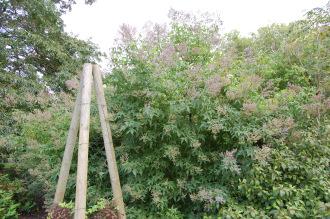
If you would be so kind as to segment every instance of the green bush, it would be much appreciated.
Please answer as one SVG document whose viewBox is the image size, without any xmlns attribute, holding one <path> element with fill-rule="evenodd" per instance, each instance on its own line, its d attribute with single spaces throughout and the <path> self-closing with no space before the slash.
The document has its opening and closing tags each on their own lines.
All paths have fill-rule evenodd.
<svg viewBox="0 0 330 219">
<path fill-rule="evenodd" d="M 123 41 L 112 51 L 112 73 L 107 78 L 107 88 L 116 142 L 125 199 L 128 206 L 163 215 L 169 209 L 174 208 L 184 215 L 213 215 L 219 213 L 220 217 L 235 218 L 239 217 L 310 218 L 326 216 L 330 212 L 323 207 L 329 205 L 329 116 L 329 95 L 323 85 L 328 79 L 329 60 L 322 59 L 322 66 L 312 51 L 329 58 L 329 38 L 317 39 L 318 35 L 329 33 L 329 29 L 315 27 L 305 30 L 310 19 L 286 25 L 275 25 L 263 28 L 251 38 L 242 38 L 236 32 L 223 36 L 218 35 L 216 23 L 206 24 L 184 14 L 174 11 L 172 15 L 173 21 L 169 31 L 156 25 L 144 36 L 133 36 L 134 31 L 127 26 L 122 27 Z M 322 74 L 315 75 L 315 69 Z"/>
<path fill-rule="evenodd" d="M 13 194 L 10 192 L 5 191 L 0 189 L 0 216 L 5 219 L 8 218 L 18 218 L 18 216 L 17 209 L 19 205 L 13 200 Z"/>
<path fill-rule="evenodd" d="M 18 211 L 17 211 L 20 205 L 14 199 L 14 195 L 19 192 L 21 186 L 19 181 L 15 180 L 13 181 L 7 176 L 9 175 L 4 175 L 0 173 L 0 217 L 4 219 L 14 218 L 18 218 Z"/>
<path fill-rule="evenodd" d="M 51 107 L 46 111 L 35 111 L 34 113 L 16 112 L 15 117 L 17 121 L 21 124 L 21 131 L 20 135 L 12 138 L 11 146 L 17 148 L 10 158 L 11 162 L 15 169 L 20 170 L 20 176 L 28 181 L 28 192 L 44 201 L 45 206 L 49 207 L 52 203 L 54 196 L 66 139 L 74 103 L 71 95 L 61 93 L 51 101 Z M 111 189 L 110 182 L 107 170 L 106 161 L 99 121 L 96 106 L 92 106 L 91 126 L 89 158 L 89 177 L 91 181 L 88 194 L 89 203 L 94 204 L 101 197 L 109 198 L 111 195 Z M 74 200 L 77 162 L 77 146 L 76 144 L 67 186 L 66 199 L 70 200 Z"/>
</svg>

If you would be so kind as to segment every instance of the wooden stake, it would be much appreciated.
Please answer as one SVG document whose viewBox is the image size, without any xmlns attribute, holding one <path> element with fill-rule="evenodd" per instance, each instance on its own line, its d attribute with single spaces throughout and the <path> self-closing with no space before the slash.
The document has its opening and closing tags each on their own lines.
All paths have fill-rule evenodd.
<svg viewBox="0 0 330 219">
<path fill-rule="evenodd" d="M 74 219 L 85 219 L 86 205 L 87 181 L 88 159 L 89 132 L 90 120 L 90 110 L 91 94 L 92 72 L 92 64 L 84 64 L 82 80 L 81 103 L 80 129 L 79 134 L 78 162 L 77 170 L 76 191 L 75 206 L 75 210 Z"/>
<path fill-rule="evenodd" d="M 86 207 L 87 182 L 89 134 L 90 118 L 90 108 L 92 84 L 92 78 L 94 74 L 94 82 L 103 136 L 109 172 L 114 199 L 113 200 L 115 205 L 118 210 L 120 219 L 126 219 L 126 217 L 119 176 L 115 156 L 115 154 L 110 126 L 107 120 L 108 116 L 107 108 L 104 93 L 102 79 L 99 67 L 96 65 L 84 64 L 83 71 L 81 78 L 80 85 L 71 122 L 66 144 L 63 158 L 58 182 L 54 199 L 54 203 L 58 204 L 63 201 L 65 191 L 72 159 L 74 147 L 77 137 L 78 131 L 80 128 L 79 135 L 78 162 L 77 172 L 76 187 L 75 211 L 74 218 L 77 219 L 85 219 Z M 80 127 L 79 124 L 79 118 L 80 120 Z"/>
<path fill-rule="evenodd" d="M 120 182 L 116 161 L 114 148 L 113 144 L 111 131 L 109 123 L 107 121 L 108 115 L 106 103 L 104 93 L 102 79 L 100 70 L 98 65 L 93 64 L 93 74 L 94 82 L 96 93 L 98 107 L 100 120 L 101 124 L 107 161 L 111 184 L 114 198 L 113 200 L 115 205 L 118 210 L 119 214 L 119 218 L 125 219 L 126 217 Z"/>
<path fill-rule="evenodd" d="M 75 104 L 71 122 L 68 134 L 63 157 L 60 172 L 55 195 L 53 203 L 56 204 L 63 202 L 63 200 L 65 192 L 71 164 L 72 160 L 73 153 L 77 138 L 79 127 L 80 112 L 81 104 L 80 106 L 81 92 L 82 85 L 80 82 L 80 84 Z"/>
</svg>

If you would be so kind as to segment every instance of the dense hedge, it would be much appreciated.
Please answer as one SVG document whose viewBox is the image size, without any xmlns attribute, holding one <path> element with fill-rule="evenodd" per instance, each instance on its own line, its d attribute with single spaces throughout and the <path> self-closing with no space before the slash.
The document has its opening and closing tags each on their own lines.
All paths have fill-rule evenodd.
<svg viewBox="0 0 330 219">
<path fill-rule="evenodd" d="M 219 22 L 205 15 L 200 18 L 171 10 L 171 27 L 156 25 L 150 27 L 141 35 L 135 34 L 134 30 L 125 24 L 121 30 L 122 38 L 112 52 L 111 57 L 112 72 L 105 79 L 106 90 L 120 173 L 129 218 L 163 217 L 170 218 L 194 217 L 245 218 L 318 218 L 330 216 L 330 165 L 329 84 L 329 54 L 330 48 L 329 9 L 319 9 L 310 12 L 305 20 L 286 25 L 274 25 L 262 28 L 250 37 L 242 37 L 236 32 L 224 35 L 219 34 Z M 59 100 L 53 99 L 51 109 L 27 115 L 17 113 L 16 118 L 22 126 L 21 136 L 10 136 L 8 146 L 17 148 L 11 159 L 13 165 L 23 171 L 28 171 L 26 177 L 33 181 L 28 189 L 44 188 L 40 191 L 48 204 L 53 195 L 72 107 L 71 98 L 63 94 Z M 110 188 L 97 113 L 94 105 L 91 137 L 89 171 L 89 205 L 95 204 L 98 198 L 111 198 Z M 67 201 L 74 199 L 74 174 L 69 181 Z M 76 165 L 71 167 L 74 173 Z"/>
</svg>

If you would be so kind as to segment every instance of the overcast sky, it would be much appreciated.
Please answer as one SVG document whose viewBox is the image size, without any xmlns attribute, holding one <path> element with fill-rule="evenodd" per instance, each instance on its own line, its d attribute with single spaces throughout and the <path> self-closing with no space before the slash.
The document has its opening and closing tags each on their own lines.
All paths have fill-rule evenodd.
<svg viewBox="0 0 330 219">
<path fill-rule="evenodd" d="M 192 12 L 196 11 L 207 12 L 214 12 L 219 14 L 223 22 L 224 31 L 229 31 L 234 29 L 238 30 L 245 35 L 255 31 L 262 26 L 273 23 L 287 23 L 299 19 L 310 9 L 326 5 L 328 0 L 120 0 L 116 1 L 106 0 L 98 0 L 92 5 L 85 5 L 83 0 L 76 0 L 77 4 L 73 6 L 72 11 L 63 16 L 66 31 L 72 33 L 80 38 L 85 40 L 89 38 L 100 47 L 102 51 L 108 52 L 118 32 L 119 26 L 124 23 L 129 24 L 138 28 L 142 28 L 145 23 L 149 21 L 156 23 L 166 23 L 168 20 L 167 16 L 170 8 Z"/>
</svg>

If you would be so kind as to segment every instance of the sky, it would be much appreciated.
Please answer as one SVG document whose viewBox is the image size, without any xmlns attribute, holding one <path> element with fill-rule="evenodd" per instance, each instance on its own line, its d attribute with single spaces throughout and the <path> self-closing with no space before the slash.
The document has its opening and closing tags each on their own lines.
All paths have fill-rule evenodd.
<svg viewBox="0 0 330 219">
<path fill-rule="evenodd" d="M 77 4 L 73 6 L 72 11 L 62 16 L 65 24 L 65 31 L 71 33 L 81 39 L 85 40 L 90 39 L 100 47 L 101 51 L 108 52 L 118 34 L 119 27 L 124 23 L 134 26 L 140 29 L 149 21 L 162 24 L 168 22 L 168 13 L 171 8 L 191 12 L 209 12 L 219 14 L 223 22 L 223 31 L 228 32 L 232 30 L 238 30 L 244 35 L 254 32 L 260 27 L 266 25 L 274 23 L 289 23 L 302 17 L 309 9 L 326 5 L 329 0 L 121 0 L 117 1 L 105 0 L 98 0 L 92 5 L 85 5 L 83 0 L 76 0 Z"/>
</svg>

